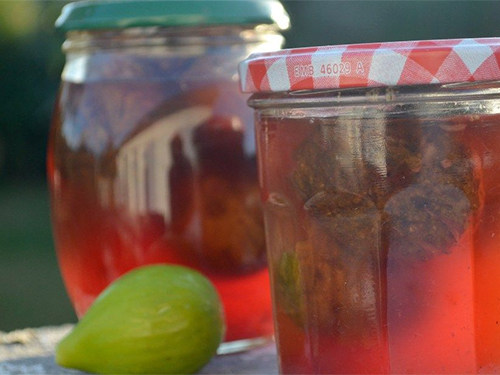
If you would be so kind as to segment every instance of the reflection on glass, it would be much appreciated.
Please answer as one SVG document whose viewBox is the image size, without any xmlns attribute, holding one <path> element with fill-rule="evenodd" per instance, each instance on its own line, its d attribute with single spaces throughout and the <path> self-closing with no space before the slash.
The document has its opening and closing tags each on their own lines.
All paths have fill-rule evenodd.
<svg viewBox="0 0 500 375">
<path fill-rule="evenodd" d="M 79 315 L 83 315 L 98 294 L 113 280 L 134 267 L 154 263 L 172 263 L 181 264 L 201 270 L 214 282 L 223 300 L 228 324 L 226 341 L 267 336 L 272 332 L 270 295 L 266 265 L 263 220 L 256 170 L 252 126 L 244 99 L 233 82 L 192 87 L 185 93 L 170 81 L 121 82 L 108 81 L 84 84 L 64 83 L 59 106 L 56 112 L 49 154 L 49 178 L 51 182 L 54 227 L 59 259 L 68 290 Z"/>
</svg>

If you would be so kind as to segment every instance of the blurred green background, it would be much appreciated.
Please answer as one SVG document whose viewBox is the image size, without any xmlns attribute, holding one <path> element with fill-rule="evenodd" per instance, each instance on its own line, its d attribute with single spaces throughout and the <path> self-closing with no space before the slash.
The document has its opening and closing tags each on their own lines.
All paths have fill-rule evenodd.
<svg viewBox="0 0 500 375">
<path fill-rule="evenodd" d="M 51 234 L 49 206 L 45 177 L 45 155 L 51 112 L 64 60 L 59 48 L 64 38 L 53 31 L 53 24 L 65 2 L 40 0 L 34 1 L 0 1 L 0 311 L 0 330 L 8 331 L 13 329 L 76 321 L 64 289 L 57 266 Z M 500 36 L 500 1 L 340 1 L 284 0 L 285 5 L 291 16 L 292 30 L 286 33 L 288 47 L 377 41 Z"/>
</svg>

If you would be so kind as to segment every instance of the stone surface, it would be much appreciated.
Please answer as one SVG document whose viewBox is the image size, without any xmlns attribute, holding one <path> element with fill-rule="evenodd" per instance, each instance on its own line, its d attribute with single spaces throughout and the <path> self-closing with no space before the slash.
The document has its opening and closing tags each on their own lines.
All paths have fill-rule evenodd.
<svg viewBox="0 0 500 375">
<path fill-rule="evenodd" d="M 35 329 L 29 329 L 5 333 L 0 332 L 0 375 L 18 375 L 25 374 L 36 375 L 40 374 L 47 375 L 59 374 L 64 375 L 73 375 L 84 374 L 81 372 L 67 369 L 60 367 L 55 363 L 53 354 L 56 343 L 71 329 L 71 324 L 59 327 L 50 327 Z M 271 343 L 265 346 L 247 352 L 220 356 L 215 357 L 199 374 L 278 374 L 275 345 Z"/>
</svg>

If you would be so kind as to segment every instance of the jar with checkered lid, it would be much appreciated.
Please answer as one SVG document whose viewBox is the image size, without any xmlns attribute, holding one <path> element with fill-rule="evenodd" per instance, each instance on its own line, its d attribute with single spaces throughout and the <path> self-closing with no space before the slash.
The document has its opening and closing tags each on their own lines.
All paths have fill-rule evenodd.
<svg viewBox="0 0 500 375">
<path fill-rule="evenodd" d="M 281 371 L 285 374 L 389 374 L 500 373 L 500 125 L 500 38 L 380 43 L 303 48 L 253 55 L 239 65 L 242 91 L 254 93 L 248 103 L 255 109 L 259 167 L 275 307 Z"/>
</svg>

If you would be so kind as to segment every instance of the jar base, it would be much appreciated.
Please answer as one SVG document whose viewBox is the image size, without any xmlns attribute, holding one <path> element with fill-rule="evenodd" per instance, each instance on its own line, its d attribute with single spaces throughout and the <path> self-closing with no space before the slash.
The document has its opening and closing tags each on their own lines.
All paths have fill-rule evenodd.
<svg viewBox="0 0 500 375">
<path fill-rule="evenodd" d="M 274 336 L 265 336 L 267 337 L 262 337 L 247 339 L 239 340 L 228 342 L 223 342 L 219 347 L 217 351 L 217 355 L 224 355 L 238 353 L 248 351 L 265 345 L 270 343 L 274 341 Z"/>
</svg>

